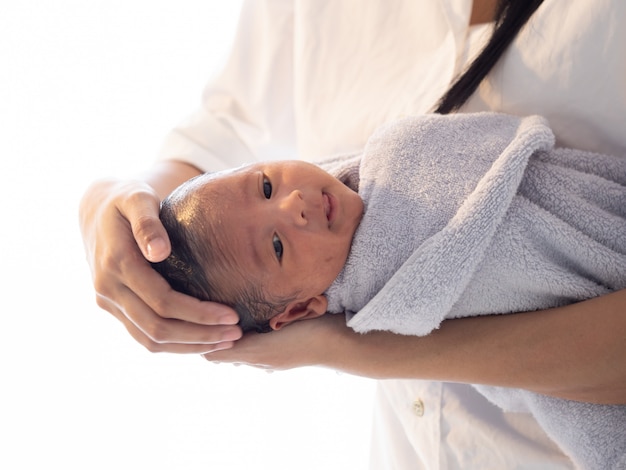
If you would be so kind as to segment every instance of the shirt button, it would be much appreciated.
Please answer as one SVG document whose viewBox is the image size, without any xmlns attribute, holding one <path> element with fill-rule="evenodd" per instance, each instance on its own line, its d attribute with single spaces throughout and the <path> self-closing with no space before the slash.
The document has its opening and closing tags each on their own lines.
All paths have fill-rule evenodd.
<svg viewBox="0 0 626 470">
<path fill-rule="evenodd" d="M 416 399 L 415 399 L 412 405 L 412 410 L 414 414 L 418 417 L 422 417 L 424 414 L 424 404 L 422 400 L 418 398 Z"/>
</svg>

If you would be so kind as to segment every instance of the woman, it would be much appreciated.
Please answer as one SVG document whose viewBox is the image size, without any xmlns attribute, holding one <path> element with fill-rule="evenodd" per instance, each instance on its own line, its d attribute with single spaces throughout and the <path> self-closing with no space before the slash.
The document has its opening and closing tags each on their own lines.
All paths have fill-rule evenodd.
<svg viewBox="0 0 626 470">
<path fill-rule="evenodd" d="M 212 360 L 242 362 L 280 368 L 317 364 L 376 378 L 422 378 L 518 387 L 562 397 L 605 403 L 626 402 L 626 371 L 623 363 L 626 295 L 624 291 L 564 308 L 533 314 L 448 321 L 438 332 L 424 339 L 384 334 L 357 336 L 331 317 L 318 322 L 306 322 L 262 338 L 241 335 L 235 314 L 223 306 L 204 303 L 169 291 L 141 255 L 155 262 L 165 257 L 170 247 L 158 222 L 158 201 L 179 183 L 203 171 L 214 171 L 255 159 L 298 157 L 308 159 L 359 150 L 375 126 L 399 116 L 429 112 L 452 80 L 489 36 L 488 20 L 493 17 L 494 1 L 392 2 L 316 1 L 256 1 L 245 4 L 231 56 L 222 74 L 205 89 L 202 108 L 168 137 L 160 161 L 141 182 L 99 181 L 86 192 L 81 205 L 81 226 L 100 306 L 116 316 L 134 338 L 150 350 L 183 353 L 204 353 L 233 348 L 207 356 Z M 620 24 L 626 16 L 624 4 L 616 0 L 577 2 L 546 0 L 461 111 L 493 110 L 518 114 L 544 114 L 548 119 L 561 145 L 624 155 L 626 146 L 622 131 L 626 110 L 623 39 Z M 483 400 L 466 387 L 433 382 L 385 381 L 381 385 L 379 413 L 384 424 L 383 438 L 403 438 L 385 449 L 388 468 L 419 468 L 417 461 L 430 468 L 464 465 L 463 449 L 479 449 L 497 422 L 514 418 L 487 409 Z M 566 463 L 555 449 L 545 449 L 542 433 L 531 423 L 518 421 L 503 432 L 503 456 L 483 455 L 499 468 L 518 459 Z M 419 431 L 398 408 L 406 407 L 408 398 L 426 410 L 422 417 L 441 415 L 446 426 L 456 419 L 471 423 L 472 432 L 459 431 L 459 440 L 421 422 Z M 514 447 L 520 433 L 539 445 Z M 422 442 L 439 442 L 438 446 L 418 445 Z"/>
</svg>

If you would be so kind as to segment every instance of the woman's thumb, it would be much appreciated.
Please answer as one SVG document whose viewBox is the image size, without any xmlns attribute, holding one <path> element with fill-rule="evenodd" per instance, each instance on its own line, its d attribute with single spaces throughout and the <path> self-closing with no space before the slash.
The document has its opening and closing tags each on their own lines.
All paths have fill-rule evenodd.
<svg viewBox="0 0 626 470">
<path fill-rule="evenodd" d="M 132 232 L 138 246 L 147 260 L 153 262 L 158 262 L 164 260 L 170 253 L 171 248 L 168 235 L 159 218 L 159 201 L 157 197 L 144 192 L 140 198 L 133 198 L 133 204 L 126 212 L 127 217 L 131 225 Z"/>
</svg>

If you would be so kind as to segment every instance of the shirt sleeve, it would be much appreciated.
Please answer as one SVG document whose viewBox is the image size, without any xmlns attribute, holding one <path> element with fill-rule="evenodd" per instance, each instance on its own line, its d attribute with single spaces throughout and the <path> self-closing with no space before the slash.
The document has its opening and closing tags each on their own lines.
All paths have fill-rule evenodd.
<svg viewBox="0 0 626 470">
<path fill-rule="evenodd" d="M 258 160 L 297 158 L 316 160 L 324 156 L 355 151 L 361 148 L 372 131 L 382 123 L 399 116 L 425 112 L 446 88 L 462 56 L 471 6 L 469 0 L 433 0 L 417 3 L 408 0 L 391 5 L 382 1 L 368 3 L 366 8 L 357 0 L 328 1 L 312 0 L 250 0 L 244 2 L 230 55 L 223 70 L 206 86 L 200 107 L 166 136 L 159 158 L 184 160 L 204 171 L 215 171 Z"/>
<path fill-rule="evenodd" d="M 204 171 L 217 171 L 261 159 L 284 158 L 293 144 L 293 85 L 292 81 L 293 29 L 293 5 L 291 1 L 279 0 L 249 0 L 243 4 L 233 45 L 228 59 L 222 72 L 209 82 L 203 93 L 201 106 L 167 135 L 159 154 L 159 160 L 180 160 L 191 164 Z"/>
</svg>

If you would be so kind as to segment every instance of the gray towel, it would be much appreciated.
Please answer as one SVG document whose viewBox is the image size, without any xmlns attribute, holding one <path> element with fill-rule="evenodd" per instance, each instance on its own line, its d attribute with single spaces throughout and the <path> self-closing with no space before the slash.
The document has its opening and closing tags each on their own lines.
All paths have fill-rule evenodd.
<svg viewBox="0 0 626 470">
<path fill-rule="evenodd" d="M 329 311 L 347 313 L 349 326 L 359 332 L 385 330 L 408 335 L 425 335 L 438 327 L 445 318 L 535 310 L 571 303 L 626 287 L 626 159 L 566 149 L 553 149 L 553 135 L 544 119 L 537 116 L 522 118 L 490 113 L 445 116 L 432 115 L 409 118 L 384 126 L 371 137 L 361 157 L 359 191 L 366 205 L 363 220 L 358 229 L 346 266 L 328 291 Z M 513 389 L 478 387 L 481 392 L 506 410 L 532 412 L 546 431 L 581 468 L 617 468 L 626 453 L 626 407 L 580 404 Z"/>
</svg>

